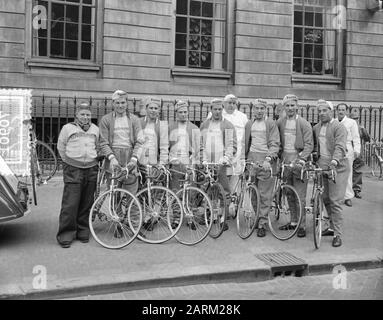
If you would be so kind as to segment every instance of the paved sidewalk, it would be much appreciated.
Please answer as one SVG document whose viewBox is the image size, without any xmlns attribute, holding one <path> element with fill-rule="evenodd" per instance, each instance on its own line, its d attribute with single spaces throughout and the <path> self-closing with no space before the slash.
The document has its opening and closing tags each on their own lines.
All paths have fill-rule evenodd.
<svg viewBox="0 0 383 320">
<path fill-rule="evenodd" d="M 330 274 L 300 277 L 278 277 L 271 280 L 260 282 L 242 283 L 230 282 L 232 283 L 204 284 L 188 286 L 156 288 L 115 293 L 111 294 L 85 296 L 73 298 L 77 300 L 180 300 L 188 301 L 193 300 L 277 300 L 283 299 L 308 300 L 383 300 L 383 268 L 365 270 L 351 271 L 344 274 L 344 279 L 340 280 L 336 279 L 334 274 Z"/>
<path fill-rule="evenodd" d="M 230 230 L 226 232 L 218 239 L 209 238 L 194 247 L 180 245 L 175 239 L 160 245 L 151 245 L 136 241 L 122 250 L 109 250 L 105 249 L 92 240 L 86 245 L 75 241 L 70 249 L 62 249 L 55 241 L 61 199 L 62 185 L 60 179 L 54 179 L 49 185 L 38 187 L 39 206 L 27 217 L 0 225 L 0 298 L 42 298 L 78 296 L 90 293 L 101 293 L 143 289 L 153 287 L 215 282 L 254 281 L 271 279 L 270 267 L 254 256 L 261 253 L 288 252 L 306 261 L 309 267 L 308 274 L 331 273 L 333 266 L 342 263 L 348 270 L 383 266 L 383 182 L 375 179 L 365 178 L 364 182 L 363 199 L 354 199 L 352 208 L 344 207 L 344 226 L 343 247 L 333 248 L 331 244 L 332 237 L 323 237 L 321 249 L 315 251 L 310 227 L 306 239 L 294 238 L 283 242 L 275 239 L 269 232 L 265 238 L 257 238 L 255 234 L 247 240 L 240 239 L 236 234 L 234 221 L 230 223 Z M 34 290 L 31 283 L 38 282 L 35 277 L 42 274 L 36 266 L 43 266 L 47 273 L 47 290 Z M 307 220 L 311 227 L 311 215 Z"/>
</svg>

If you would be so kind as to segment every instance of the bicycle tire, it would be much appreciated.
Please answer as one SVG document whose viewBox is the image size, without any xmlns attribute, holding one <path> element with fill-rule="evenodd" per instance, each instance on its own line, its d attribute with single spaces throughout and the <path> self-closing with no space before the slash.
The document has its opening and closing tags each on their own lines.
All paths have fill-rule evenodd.
<svg viewBox="0 0 383 320">
<path fill-rule="evenodd" d="M 113 190 L 109 190 L 101 194 L 92 205 L 89 216 L 89 228 L 94 239 L 102 246 L 109 249 L 120 249 L 125 247 L 131 243 L 137 236 L 140 230 L 142 223 L 142 209 L 138 200 L 133 194 L 126 190 L 118 188 Z M 132 210 L 136 210 L 134 214 Z M 107 235 L 104 238 L 103 234 Z M 136 220 L 132 221 L 134 217 Z M 134 208 L 132 206 L 134 202 Z"/>
<path fill-rule="evenodd" d="M 37 201 L 36 182 L 36 167 L 35 169 L 36 158 L 35 149 L 32 148 L 31 151 L 31 158 L 30 162 L 31 170 L 31 180 L 32 192 L 35 206 L 37 206 Z"/>
<path fill-rule="evenodd" d="M 275 193 L 273 198 L 272 203 L 271 209 L 268 215 L 268 222 L 269 228 L 274 237 L 278 239 L 283 241 L 287 240 L 291 238 L 297 233 L 302 217 L 302 207 L 300 199 L 298 194 L 294 187 L 290 185 L 281 185 L 279 190 Z M 298 212 L 297 223 L 295 227 L 292 226 L 291 227 L 292 217 L 291 210 L 289 202 L 294 204 L 297 208 L 299 208 Z M 288 194 L 292 195 L 290 198 L 290 202 L 288 199 Z M 291 226 L 284 230 L 280 229 L 288 226 Z"/>
<path fill-rule="evenodd" d="M 187 245 L 194 245 L 199 243 L 205 239 L 209 235 L 212 225 L 213 220 L 208 218 L 212 215 L 213 210 L 211 202 L 208 195 L 205 192 L 198 188 L 193 186 L 187 186 L 185 191 L 182 187 L 176 194 L 178 198 L 182 199 L 183 219 L 182 225 L 175 236 L 176 240 L 182 244 Z M 187 194 L 185 196 L 184 194 L 186 190 Z"/>
<path fill-rule="evenodd" d="M 246 239 L 250 237 L 254 230 L 258 221 L 259 212 L 260 208 L 260 197 L 258 189 L 255 185 L 251 184 L 245 187 L 245 189 L 241 196 L 240 202 L 238 207 L 236 220 L 237 224 L 237 233 L 242 239 Z"/>
<path fill-rule="evenodd" d="M 371 169 L 372 174 L 374 177 L 378 177 L 379 179 L 383 178 L 383 169 L 382 167 L 383 165 L 380 160 L 376 154 L 374 154 L 372 158 Z"/>
<path fill-rule="evenodd" d="M 145 188 L 138 192 L 136 196 L 140 203 L 142 208 L 143 222 L 138 238 L 146 243 L 155 244 L 163 243 L 173 238 L 181 227 L 183 220 L 182 204 L 175 193 L 171 190 L 162 186 L 150 186 L 150 194 L 152 199 L 156 199 L 150 206 L 149 201 L 149 189 Z M 178 222 L 177 226 L 171 225 L 176 219 Z"/>
<path fill-rule="evenodd" d="M 322 233 L 323 217 L 324 206 L 322 197 L 319 191 L 316 191 L 314 196 L 313 213 L 313 224 L 314 244 L 316 249 L 319 249 L 321 242 Z"/>
<path fill-rule="evenodd" d="M 103 186 L 107 186 L 106 178 L 106 174 L 105 170 L 101 169 L 98 172 L 97 177 L 97 181 L 96 188 L 94 196 L 94 201 L 98 198 L 100 194 L 106 191 L 106 190 L 103 189 Z"/>
<path fill-rule="evenodd" d="M 213 209 L 213 221 L 211 229 L 209 235 L 213 238 L 218 238 L 223 232 L 224 228 L 224 224 L 227 223 L 227 203 L 226 194 L 223 187 L 220 183 L 216 182 L 211 185 L 208 189 L 206 193 L 207 193 L 210 199 Z"/>
<path fill-rule="evenodd" d="M 49 145 L 41 141 L 37 140 L 36 143 L 35 148 L 37 156 L 37 176 L 39 184 L 45 184 L 53 177 L 57 170 L 57 158 L 53 150 L 49 146 Z M 50 168 L 45 175 L 46 167 Z"/>
</svg>

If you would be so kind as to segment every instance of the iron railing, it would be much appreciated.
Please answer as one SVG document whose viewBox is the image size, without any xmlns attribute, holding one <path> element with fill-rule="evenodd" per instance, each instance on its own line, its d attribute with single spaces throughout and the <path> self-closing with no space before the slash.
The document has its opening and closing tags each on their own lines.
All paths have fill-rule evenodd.
<svg viewBox="0 0 383 320">
<path fill-rule="evenodd" d="M 57 140 L 61 129 L 65 124 L 74 120 L 75 110 L 76 106 L 85 101 L 90 104 L 92 112 L 93 122 L 97 124 L 101 117 L 112 110 L 112 106 L 110 98 L 93 98 L 95 97 L 81 98 L 75 97 L 71 98 L 58 96 L 59 97 L 44 96 L 34 96 L 32 100 L 32 117 L 36 120 L 35 127 L 37 138 L 49 144 L 57 155 Z M 365 127 L 372 138 L 378 140 L 382 140 L 383 114 L 383 106 L 378 107 L 366 106 L 351 106 L 351 108 L 357 108 L 361 125 Z M 209 112 L 210 104 L 208 101 L 188 101 L 190 107 L 189 120 L 199 126 L 201 122 L 205 120 Z M 161 100 L 161 107 L 160 116 L 161 120 L 167 120 L 171 121 L 175 119 L 175 107 L 176 100 Z M 299 114 L 306 119 L 313 125 L 318 122 L 317 106 L 308 104 L 299 106 Z M 281 109 L 281 104 L 269 104 L 267 111 L 268 116 L 274 119 L 278 119 Z M 253 119 L 252 103 L 239 103 L 239 110 L 246 113 L 249 119 Z M 140 107 L 141 99 L 129 99 L 129 112 L 138 113 Z M 363 149 L 363 153 L 369 153 Z"/>
</svg>

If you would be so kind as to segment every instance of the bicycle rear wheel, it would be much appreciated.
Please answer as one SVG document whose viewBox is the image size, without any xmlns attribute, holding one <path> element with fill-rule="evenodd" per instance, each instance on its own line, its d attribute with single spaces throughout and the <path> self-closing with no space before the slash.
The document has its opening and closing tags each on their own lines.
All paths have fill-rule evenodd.
<svg viewBox="0 0 383 320">
<path fill-rule="evenodd" d="M 187 245 L 194 245 L 204 240 L 208 235 L 211 229 L 213 220 L 210 218 L 213 211 L 212 205 L 207 194 L 198 188 L 189 185 L 186 190 L 180 189 L 176 194 L 178 198 L 182 200 L 184 218 L 181 226 L 175 237 L 180 243 Z"/>
<path fill-rule="evenodd" d="M 243 239 L 250 237 L 254 230 L 257 222 L 258 218 L 260 203 L 260 198 L 258 188 L 254 185 L 248 185 L 241 196 L 241 200 L 237 212 L 237 216 L 236 220 L 237 224 L 237 232 L 239 236 Z"/>
<path fill-rule="evenodd" d="M 372 174 L 374 177 L 383 178 L 382 165 L 379 158 L 374 154 L 371 160 L 371 170 Z"/>
<path fill-rule="evenodd" d="M 323 223 L 324 217 L 323 219 L 324 206 L 322 197 L 319 191 L 316 191 L 316 192 L 314 196 L 313 217 L 313 224 L 314 244 L 316 249 L 319 249 L 321 242 L 322 233 L 323 227 Z"/>
<path fill-rule="evenodd" d="M 57 158 L 53 150 L 45 143 L 41 141 L 36 141 L 36 147 L 35 145 L 37 157 L 36 168 L 36 176 L 38 180 L 37 183 L 39 184 L 43 183 L 44 184 L 53 177 L 57 169 Z"/>
<path fill-rule="evenodd" d="M 213 238 L 218 238 L 223 232 L 226 221 L 227 213 L 227 205 L 226 194 L 223 187 L 220 183 L 214 183 L 208 188 L 207 193 L 211 201 L 213 211 L 212 216 L 213 219 L 210 235 Z"/>
<path fill-rule="evenodd" d="M 137 194 L 137 198 L 142 207 L 143 217 L 143 223 L 138 238 L 143 241 L 148 243 L 157 244 L 165 242 L 174 237 L 181 227 L 183 219 L 182 205 L 176 194 L 168 188 L 160 186 L 152 186 L 150 189 L 146 188 L 142 190 Z"/>
<path fill-rule="evenodd" d="M 114 189 L 102 193 L 95 201 L 90 211 L 89 218 L 89 225 L 93 238 L 102 246 L 109 249 L 120 249 L 130 244 L 138 235 L 142 222 L 142 208 L 137 198 L 132 194 L 126 190 L 122 189 Z"/>
<path fill-rule="evenodd" d="M 37 157 L 36 152 L 34 148 L 31 148 L 31 159 L 30 163 L 31 167 L 31 181 L 33 197 L 35 206 L 37 206 L 37 201 L 36 182 L 36 167 Z"/>
<path fill-rule="evenodd" d="M 295 235 L 299 227 L 301 221 L 302 215 L 302 208 L 300 199 L 297 192 L 292 186 L 288 185 L 281 185 L 280 189 L 276 192 L 273 198 L 272 202 L 272 206 L 268 216 L 268 222 L 271 233 L 279 240 L 287 240 Z"/>
</svg>

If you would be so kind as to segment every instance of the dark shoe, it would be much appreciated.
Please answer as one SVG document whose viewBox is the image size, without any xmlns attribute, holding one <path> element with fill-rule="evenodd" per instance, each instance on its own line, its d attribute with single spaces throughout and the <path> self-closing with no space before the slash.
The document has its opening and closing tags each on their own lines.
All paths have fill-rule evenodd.
<svg viewBox="0 0 383 320">
<path fill-rule="evenodd" d="M 143 224 L 143 228 L 148 231 L 153 231 L 154 226 L 155 222 L 154 224 L 151 219 L 150 220 L 144 223 Z"/>
<path fill-rule="evenodd" d="M 225 222 L 223 226 L 223 231 L 227 231 L 229 228 L 227 223 Z"/>
<path fill-rule="evenodd" d="M 345 203 L 346 206 L 352 207 L 352 203 L 351 199 L 346 199 L 344 203 Z"/>
<path fill-rule="evenodd" d="M 332 246 L 335 247 L 340 247 L 342 245 L 342 241 L 339 235 L 335 236 L 333 239 Z"/>
<path fill-rule="evenodd" d="M 289 230 L 294 230 L 296 227 L 296 225 L 293 225 L 289 223 L 283 226 L 279 227 L 279 230 L 286 230 L 284 231 Z"/>
<path fill-rule="evenodd" d="M 89 234 L 85 232 L 86 233 L 82 232 L 84 233 L 78 233 L 76 237 L 77 239 L 78 240 L 83 243 L 88 243 L 89 241 Z"/>
<path fill-rule="evenodd" d="M 257 236 L 260 237 L 265 237 L 266 235 L 266 230 L 265 228 L 260 226 L 257 231 Z"/>
<path fill-rule="evenodd" d="M 119 226 L 118 226 L 115 231 L 114 234 L 114 238 L 122 238 L 123 234 L 123 231 L 121 227 Z"/>
<path fill-rule="evenodd" d="M 304 228 L 299 228 L 298 230 L 297 237 L 300 237 L 301 238 L 306 236 L 306 232 Z"/>
<path fill-rule="evenodd" d="M 361 199 L 362 197 L 360 193 L 361 192 L 355 192 L 354 194 L 356 198 Z"/>
<path fill-rule="evenodd" d="M 327 230 L 322 231 L 322 236 L 334 236 L 334 231 L 329 228 L 325 229 Z"/>
<path fill-rule="evenodd" d="M 63 248 L 69 248 L 71 246 L 71 242 L 59 242 L 60 246 Z"/>
<path fill-rule="evenodd" d="M 188 227 L 192 230 L 196 230 L 196 227 L 194 222 L 192 221 L 187 223 Z"/>
</svg>

